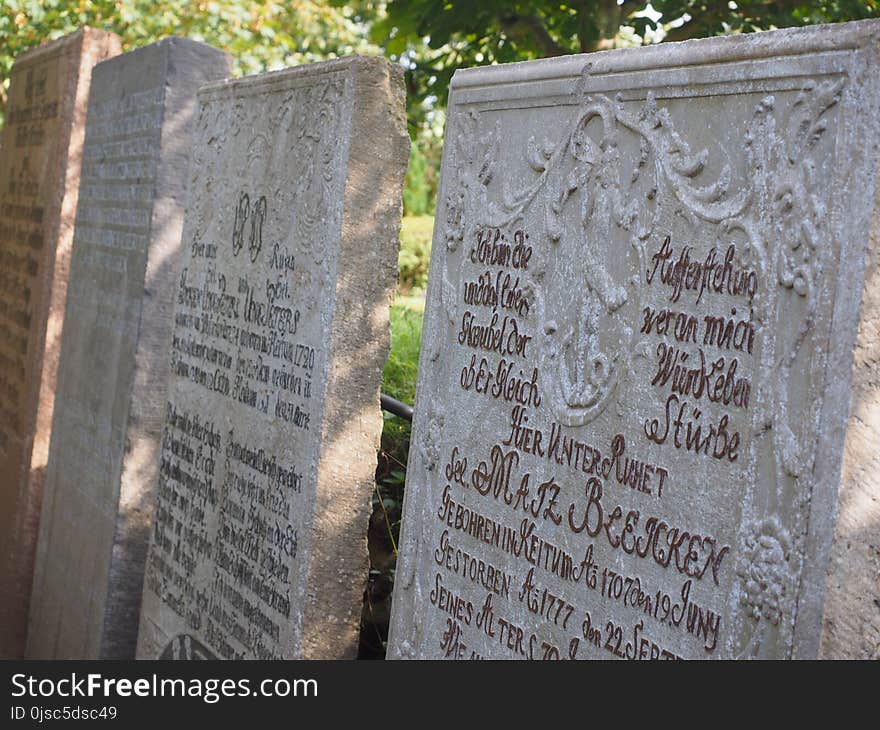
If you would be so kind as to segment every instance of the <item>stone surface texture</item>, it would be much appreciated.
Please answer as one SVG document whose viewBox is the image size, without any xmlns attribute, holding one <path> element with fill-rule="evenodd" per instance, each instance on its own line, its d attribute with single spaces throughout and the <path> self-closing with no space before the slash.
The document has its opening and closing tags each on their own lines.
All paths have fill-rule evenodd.
<svg viewBox="0 0 880 730">
<path fill-rule="evenodd" d="M 43 479 L 47 461 L 72 238 L 77 200 L 86 110 L 92 66 L 118 53 L 120 44 L 116 35 L 90 29 L 84 29 L 17 57 L 12 70 L 0 158 L 0 333 L 0 559 L 0 658 L 21 658 L 24 652 Z"/>
<path fill-rule="evenodd" d="M 114 58 L 94 67 L 87 117 L 80 188 L 55 401 L 53 431 L 46 474 L 29 623 L 27 657 L 37 659 L 134 659 L 142 585 L 158 472 L 174 305 L 181 259 L 181 237 L 197 90 L 230 74 L 228 56 L 208 45 L 174 37 Z"/>
<path fill-rule="evenodd" d="M 837 520 L 827 579 L 820 658 L 839 659 L 880 659 L 880 242 L 880 218 L 876 215 L 880 202 L 875 189 L 874 215 L 871 225 L 871 235 L 854 358 L 850 413 L 846 428 L 843 470 L 841 478 Z"/>
<path fill-rule="evenodd" d="M 147 561 L 138 648 L 141 658 L 351 658 L 356 655 L 360 614 L 368 570 L 366 538 L 382 420 L 378 402 L 381 373 L 389 349 L 388 310 L 395 283 L 402 187 L 408 156 L 402 72 L 382 59 L 351 57 L 209 86 L 200 93 L 193 168 L 183 240 L 187 250 L 178 286 L 171 354 L 172 375 L 166 415 L 154 527 Z"/>
<path fill-rule="evenodd" d="M 820 654 L 825 586 L 829 585 L 822 656 L 877 655 L 880 434 L 876 183 L 880 118 L 879 23 L 861 22 L 670 44 L 460 71 L 452 81 L 388 652 L 395 658 L 811 658 Z M 834 529 L 839 486 L 842 508 Z"/>
</svg>

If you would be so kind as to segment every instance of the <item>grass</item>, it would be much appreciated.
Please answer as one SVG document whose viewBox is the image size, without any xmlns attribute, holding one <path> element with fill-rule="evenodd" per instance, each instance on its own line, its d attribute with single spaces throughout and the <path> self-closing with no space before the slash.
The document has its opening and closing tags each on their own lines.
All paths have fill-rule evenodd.
<svg viewBox="0 0 880 730">
<path fill-rule="evenodd" d="M 410 405 L 414 403 L 424 308 L 424 300 L 417 297 L 398 296 L 391 308 L 390 316 L 391 328 L 391 349 L 383 373 L 382 392 Z M 385 421 L 383 429 L 382 448 L 401 468 L 405 468 L 411 429 L 411 425 L 408 421 L 384 412 Z"/>
<path fill-rule="evenodd" d="M 418 297 L 399 295 L 392 306 L 390 314 L 391 330 L 391 350 L 383 374 L 383 392 L 402 401 L 412 404 L 415 395 L 424 308 L 424 300 Z"/>
<path fill-rule="evenodd" d="M 405 216 L 402 221 L 400 238 L 401 242 L 399 256 L 399 262 L 400 275 L 398 289 L 401 294 L 423 294 L 427 284 L 428 268 L 430 259 L 434 220 L 434 216 Z"/>
</svg>

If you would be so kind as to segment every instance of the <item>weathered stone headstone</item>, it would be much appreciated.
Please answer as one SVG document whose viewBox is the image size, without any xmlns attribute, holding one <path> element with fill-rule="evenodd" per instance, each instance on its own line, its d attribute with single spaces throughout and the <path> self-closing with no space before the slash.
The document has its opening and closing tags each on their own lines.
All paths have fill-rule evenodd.
<svg viewBox="0 0 880 730">
<path fill-rule="evenodd" d="M 45 479 L 26 654 L 31 658 L 134 658 L 143 578 L 158 471 L 174 304 L 182 252 L 181 234 L 197 91 L 202 85 L 228 76 L 229 60 L 221 51 L 188 39 L 171 38 L 96 65 L 92 75 L 65 319 L 57 381 L 52 435 Z"/>
<path fill-rule="evenodd" d="M 145 577 L 138 657 L 345 658 L 356 654 L 360 612 L 368 569 L 366 537 L 380 431 L 379 384 L 389 344 L 388 310 L 395 279 L 402 187 L 408 156 L 401 69 L 381 59 L 352 57 L 210 86 L 200 93 L 192 180 L 183 236 L 186 252 L 177 292 L 170 362 L 172 371 L 160 461 L 157 502 Z"/>
<path fill-rule="evenodd" d="M 0 657 L 21 658 L 24 648 L 43 478 L 47 459 L 71 244 L 78 191 L 81 152 L 91 70 L 95 64 L 119 52 L 119 37 L 105 32 L 87 28 L 19 56 L 13 66 L 0 153 Z"/>
<path fill-rule="evenodd" d="M 870 234 L 876 233 L 875 183 L 880 115 L 879 24 L 873 22 L 698 41 L 458 72 L 452 84 L 394 602 L 389 652 L 394 657 L 619 658 L 811 657 L 818 652 L 824 584 L 846 433 L 861 429 L 861 447 L 847 452 L 846 478 L 880 487 L 877 459 L 866 461 L 867 443 L 878 444 L 876 295 L 860 309 Z M 848 421 L 854 347 L 858 338 L 857 381 L 872 367 L 876 377 L 864 389 L 862 425 Z"/>
</svg>

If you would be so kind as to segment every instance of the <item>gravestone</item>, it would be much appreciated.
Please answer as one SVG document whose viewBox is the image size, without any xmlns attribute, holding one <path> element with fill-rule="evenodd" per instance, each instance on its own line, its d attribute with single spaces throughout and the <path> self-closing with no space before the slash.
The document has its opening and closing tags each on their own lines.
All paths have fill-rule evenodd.
<svg viewBox="0 0 880 730">
<path fill-rule="evenodd" d="M 857 425 L 848 420 L 854 344 L 861 348 L 857 370 L 877 363 L 876 302 L 859 314 L 870 235 L 877 233 L 875 200 L 880 80 L 876 73 L 880 24 L 869 22 L 705 40 L 460 71 L 452 81 L 392 618 L 389 655 L 400 658 L 618 658 L 814 657 L 818 653 L 824 586 L 846 435 Z M 866 443 L 878 444 L 877 377 L 860 450 L 847 451 L 847 473 L 880 489 L 876 459 L 868 465 Z"/>
<path fill-rule="evenodd" d="M 0 157 L 0 379 L 0 658 L 19 658 L 23 656 L 43 478 L 47 460 L 70 253 L 79 182 L 80 159 L 92 66 L 119 52 L 119 38 L 113 34 L 85 29 L 18 56 L 12 69 Z"/>
<path fill-rule="evenodd" d="M 55 401 L 53 430 L 46 473 L 26 651 L 29 658 L 134 658 L 145 560 L 155 494 L 167 379 L 173 310 L 181 257 L 181 237 L 193 121 L 198 87 L 228 76 L 229 64 L 224 53 L 204 44 L 174 37 L 108 60 L 94 67 L 87 117 L 80 188 Z"/>
<path fill-rule="evenodd" d="M 156 509 L 146 569 L 138 645 L 139 658 L 345 658 L 356 654 L 360 613 L 368 571 L 366 536 L 382 422 L 378 389 L 389 344 L 388 311 L 395 280 L 402 188 L 408 154 L 401 69 L 379 58 L 351 57 L 214 85 L 200 91 L 190 195 L 183 235 L 186 252 L 177 290 L 170 358 L 171 375 L 160 461 Z"/>
</svg>

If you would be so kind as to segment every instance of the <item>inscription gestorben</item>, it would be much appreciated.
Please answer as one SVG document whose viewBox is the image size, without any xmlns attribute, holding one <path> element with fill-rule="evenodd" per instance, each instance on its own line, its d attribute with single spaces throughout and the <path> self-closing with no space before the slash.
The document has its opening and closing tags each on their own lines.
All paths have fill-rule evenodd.
<svg viewBox="0 0 880 730">
<path fill-rule="evenodd" d="M 817 651 L 824 573 L 842 452 L 839 428 L 849 401 L 829 394 L 847 381 L 858 321 L 832 331 L 831 311 L 858 309 L 873 198 L 877 145 L 863 151 L 866 131 L 876 129 L 877 84 L 867 73 L 876 60 L 875 23 L 608 53 L 461 72 L 453 80 L 432 262 L 389 652 L 394 657 L 577 659 L 594 658 L 654 659 L 811 656 Z"/>
<path fill-rule="evenodd" d="M 170 362 L 172 377 L 160 458 L 157 505 L 146 571 L 138 656 L 246 658 L 345 657 L 355 653 L 361 598 L 367 575 L 365 534 L 381 419 L 377 391 L 388 344 L 388 302 L 394 279 L 401 190 L 407 152 L 400 74 L 380 59 L 350 58 L 209 87 L 200 93 L 191 194 L 184 235 L 187 254 L 179 277 Z"/>
<path fill-rule="evenodd" d="M 63 324 L 65 293 L 78 188 L 83 129 L 92 66 L 119 51 L 119 38 L 112 34 L 85 29 L 17 57 L 12 70 L 0 154 L 0 658 L 19 658 L 23 656 L 43 478 L 48 453 L 59 346 Z"/>
</svg>

